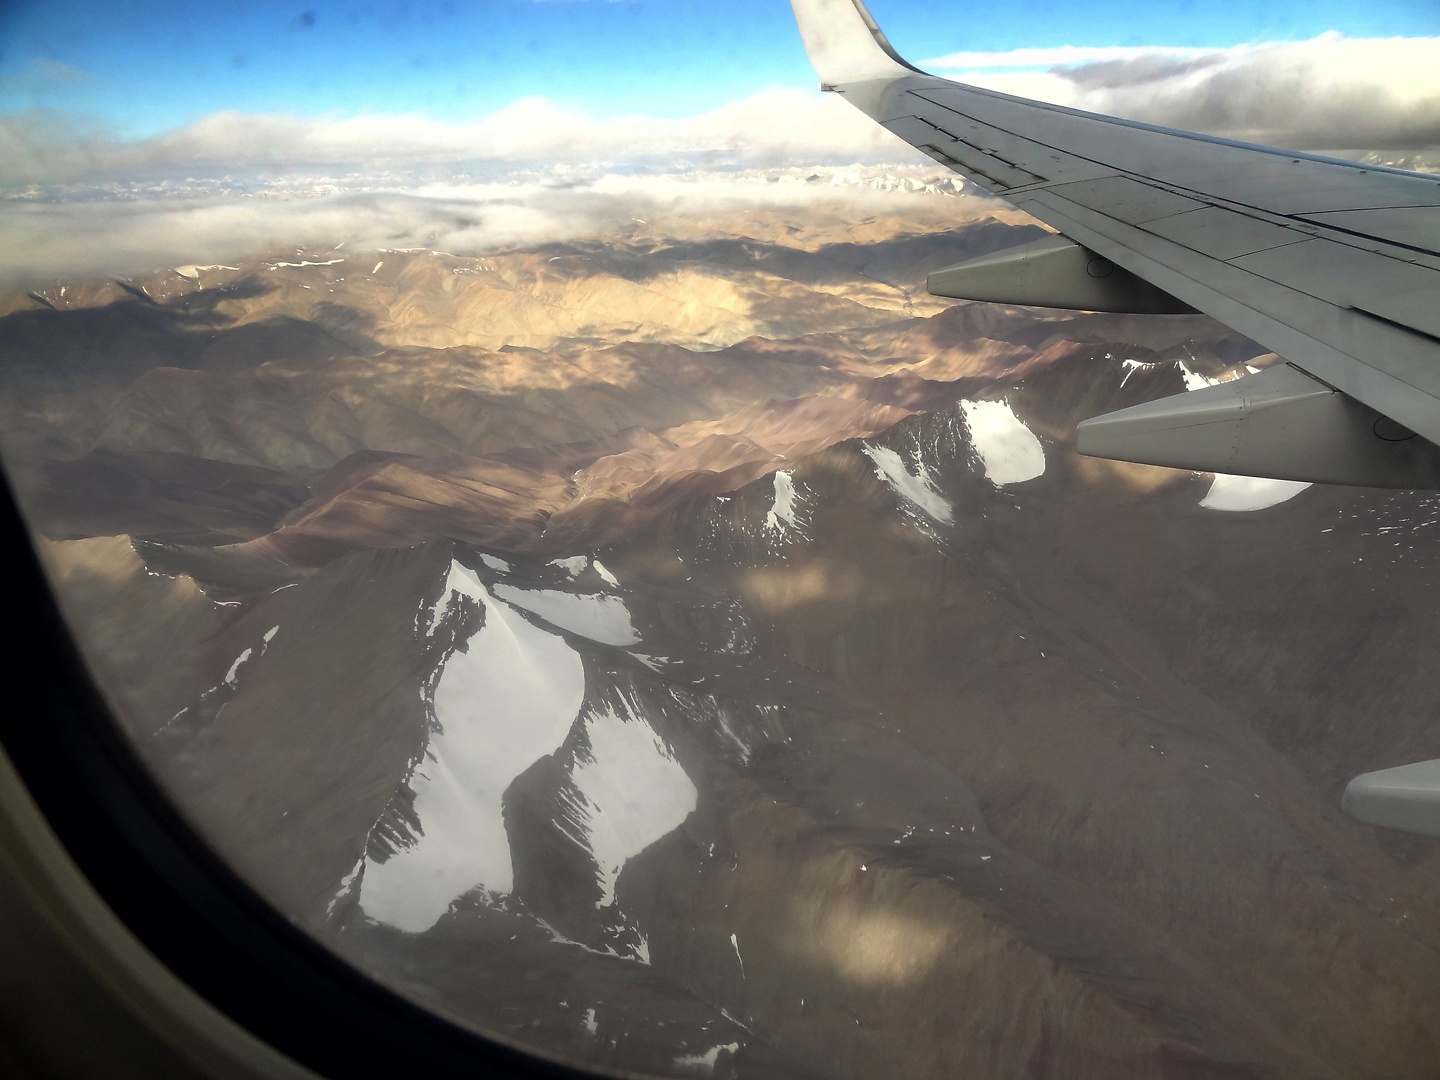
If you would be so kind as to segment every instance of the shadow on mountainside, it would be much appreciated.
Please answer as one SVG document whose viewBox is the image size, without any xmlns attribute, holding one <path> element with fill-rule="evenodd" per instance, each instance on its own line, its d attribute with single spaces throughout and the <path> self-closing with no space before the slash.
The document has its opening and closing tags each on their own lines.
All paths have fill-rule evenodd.
<svg viewBox="0 0 1440 1080">
<path fill-rule="evenodd" d="M 221 374 L 239 372 L 276 359 L 312 361 L 378 349 L 378 345 L 364 333 L 370 325 L 352 317 L 341 318 L 332 310 L 340 305 L 325 305 L 318 322 L 283 314 L 241 324 L 219 307 L 227 301 L 260 298 L 275 289 L 252 276 L 227 286 L 201 290 L 158 303 L 134 286 L 125 286 L 129 296 L 100 306 L 69 309 L 42 308 L 14 312 L 0 319 L 0 381 L 24 379 L 27 386 L 63 386 L 66 380 L 82 377 L 94 381 L 124 381 L 159 366 Z M 345 341 L 321 324 L 328 319 Z"/>
<path fill-rule="evenodd" d="M 620 246 L 582 243 L 546 246 L 535 251 L 560 259 L 575 255 L 598 259 L 606 272 L 638 283 L 673 273 L 690 265 L 714 274 L 757 271 L 805 284 L 836 284 L 852 281 L 856 275 L 898 288 L 923 288 L 926 274 L 953 263 L 1033 241 L 1046 234 L 1039 228 L 986 220 L 958 222 L 954 231 L 906 234 L 873 243 L 833 242 L 806 249 L 747 237 L 730 237 L 691 241 L 671 240 L 649 247 L 633 244 Z"/>
</svg>

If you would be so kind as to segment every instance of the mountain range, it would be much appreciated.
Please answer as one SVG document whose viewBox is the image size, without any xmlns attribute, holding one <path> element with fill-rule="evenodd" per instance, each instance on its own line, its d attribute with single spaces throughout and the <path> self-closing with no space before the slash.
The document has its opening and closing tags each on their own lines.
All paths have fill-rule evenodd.
<svg viewBox="0 0 1440 1080">
<path fill-rule="evenodd" d="M 1072 431 L 1083 417 L 1250 372 L 1276 359 L 1208 319 L 1043 312 L 942 302 L 922 291 L 926 271 L 1031 238 L 1035 230 L 978 201 L 947 199 L 952 216 L 921 228 L 898 215 L 857 222 L 800 209 L 711 221 L 651 222 L 602 243 L 544 245 L 470 258 L 429 251 L 296 251 L 4 297 L 0 327 L 0 441 L 62 601 L 126 731 L 188 818 L 267 899 L 361 969 L 454 1020 L 557 1056 L 634 1072 L 679 1076 L 1426 1077 L 1440 1058 L 1440 857 L 1431 843 L 1354 824 L 1338 811 L 1339 790 L 1356 772 L 1431 756 L 1435 742 L 1436 497 L 1214 477 L 1078 457 Z"/>
</svg>

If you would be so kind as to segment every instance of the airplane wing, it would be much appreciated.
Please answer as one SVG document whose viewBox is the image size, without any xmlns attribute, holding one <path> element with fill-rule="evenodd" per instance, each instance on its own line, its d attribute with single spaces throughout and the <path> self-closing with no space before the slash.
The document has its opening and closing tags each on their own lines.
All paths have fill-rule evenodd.
<svg viewBox="0 0 1440 1080">
<path fill-rule="evenodd" d="M 1156 313 L 1202 310 L 1289 361 L 1249 377 L 1087 420 L 1076 431 L 1081 453 L 1177 467 L 1296 480 L 1416 488 L 1440 485 L 1440 178 L 1252 145 L 1054 106 L 944 80 L 919 71 L 899 56 L 860 0 L 790 0 L 823 89 L 834 91 L 910 144 L 1057 230 L 1060 235 L 931 274 L 930 292 L 959 298 L 1086 309 Z M 1342 806 L 1360 821 L 1440 838 L 1440 763 L 1440 759 L 1364 774 L 1349 782 Z"/>
<path fill-rule="evenodd" d="M 860 0 L 791 0 L 805 43 L 822 83 L 908 143 L 1060 232 L 1058 236 L 930 275 L 931 292 L 960 298 L 1085 309 L 1148 312 L 1203 311 L 1288 360 L 1255 376 L 1085 421 L 1076 433 L 1081 453 L 1199 470 L 1311 481 L 1411 488 L 1440 488 L 1440 178 L 1238 142 L 1059 107 L 941 79 L 919 71 L 897 54 Z"/>
</svg>

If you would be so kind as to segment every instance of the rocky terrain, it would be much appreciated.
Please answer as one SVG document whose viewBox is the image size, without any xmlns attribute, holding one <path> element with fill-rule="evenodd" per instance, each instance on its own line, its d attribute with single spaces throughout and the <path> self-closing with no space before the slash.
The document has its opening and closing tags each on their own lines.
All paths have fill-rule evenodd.
<svg viewBox="0 0 1440 1080">
<path fill-rule="evenodd" d="M 1032 235 L 993 203 L 932 196 L 946 211 L 854 221 L 823 207 L 714 220 L 649 221 L 600 242 L 462 257 L 424 251 L 274 253 L 229 267 L 179 267 L 117 282 L 65 282 L 0 303 L 0 441 L 66 608 L 128 732 L 192 821 L 266 897 L 363 970 L 461 1023 L 595 1066 L 668 1076 L 1435 1077 L 1440 1047 L 1440 848 L 1346 820 L 1337 799 L 1351 775 L 1436 754 L 1437 496 L 1250 481 L 1081 459 L 1070 446 L 1077 420 L 1272 362 L 1253 345 L 1203 317 L 1140 318 L 942 304 L 923 292 L 925 272 Z"/>
</svg>

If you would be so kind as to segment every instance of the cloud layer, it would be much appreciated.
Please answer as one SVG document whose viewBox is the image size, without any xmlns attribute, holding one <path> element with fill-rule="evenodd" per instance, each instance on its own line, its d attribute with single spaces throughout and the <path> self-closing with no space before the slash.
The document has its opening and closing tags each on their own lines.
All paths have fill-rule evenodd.
<svg viewBox="0 0 1440 1080">
<path fill-rule="evenodd" d="M 1440 38 L 1349 39 L 1332 32 L 1309 41 L 1245 45 L 1223 50 L 1139 48 L 1020 50 L 1013 53 L 958 53 L 923 61 L 921 66 L 950 78 L 1058 104 L 1190 130 L 1295 149 L 1427 151 L 1440 147 Z"/>
<path fill-rule="evenodd" d="M 0 118 L 0 185 L 48 184 L 184 170 L 398 165 L 422 162 L 591 163 L 648 161 L 766 165 L 858 161 L 916 161 L 915 153 L 832 95 L 777 88 L 690 118 L 596 117 L 561 108 L 543 98 L 525 98 L 470 123 L 445 123 L 421 116 L 306 117 L 219 112 L 187 127 L 144 140 L 124 143 L 60 115 L 35 111 Z M 994 53 L 958 53 L 924 62 L 939 74 L 1042 100 L 1177 127 L 1299 149 L 1423 151 L 1440 147 L 1440 38 L 1355 39 L 1331 33 L 1310 41 L 1239 46 L 1228 50 L 1153 48 L 1063 48 Z"/>
<path fill-rule="evenodd" d="M 774 89 L 693 117 L 667 120 L 635 115 L 601 119 L 562 109 L 544 98 L 526 98 L 473 122 L 455 125 L 420 116 L 305 117 L 221 112 L 181 129 L 141 141 L 122 143 L 56 115 L 34 112 L 0 118 L 0 184 L 52 183 L 188 169 L 303 168 L 448 162 L 597 163 L 657 160 L 787 165 L 830 159 L 842 161 L 893 159 L 903 144 L 833 96 L 793 89 Z"/>
<path fill-rule="evenodd" d="M 223 112 L 157 137 L 128 143 L 68 117 L 36 111 L 0 117 L 0 210 L 1 288 L 89 274 L 129 274 L 169 265 L 230 261 L 274 248 L 349 243 L 352 248 L 429 247 L 463 253 L 610 234 L 630 217 L 688 211 L 700 215 L 817 198 L 817 185 L 766 184 L 787 166 L 859 162 L 936 170 L 933 163 L 833 95 L 793 89 L 774 89 L 691 118 L 592 117 L 531 97 L 466 124 L 448 124 L 420 116 L 304 117 Z M 1223 50 L 1112 48 L 953 54 L 924 62 L 932 70 L 981 85 L 1094 111 L 1298 149 L 1385 151 L 1390 155 L 1440 150 L 1440 37 L 1356 41 L 1332 33 L 1307 42 L 1252 45 Z M 874 199 L 858 188 L 824 198 Z"/>
<path fill-rule="evenodd" d="M 424 248 L 460 255 L 481 255 L 513 247 L 624 237 L 646 222 L 661 230 L 701 231 L 718 216 L 827 205 L 825 212 L 851 222 L 890 210 L 919 221 L 933 214 L 956 212 L 951 200 L 925 193 L 921 182 L 942 172 L 932 162 L 918 167 L 870 170 L 870 176 L 844 169 L 807 183 L 804 171 L 675 175 L 602 175 L 584 180 L 425 184 L 408 191 L 352 191 L 305 197 L 177 196 L 13 202 L 0 213 L 0 289 L 35 288 L 60 279 L 124 276 L 189 264 L 228 263 L 275 250 L 325 251 L 343 242 L 347 251 Z M 873 182 L 898 180 L 917 190 L 880 190 Z"/>
</svg>

